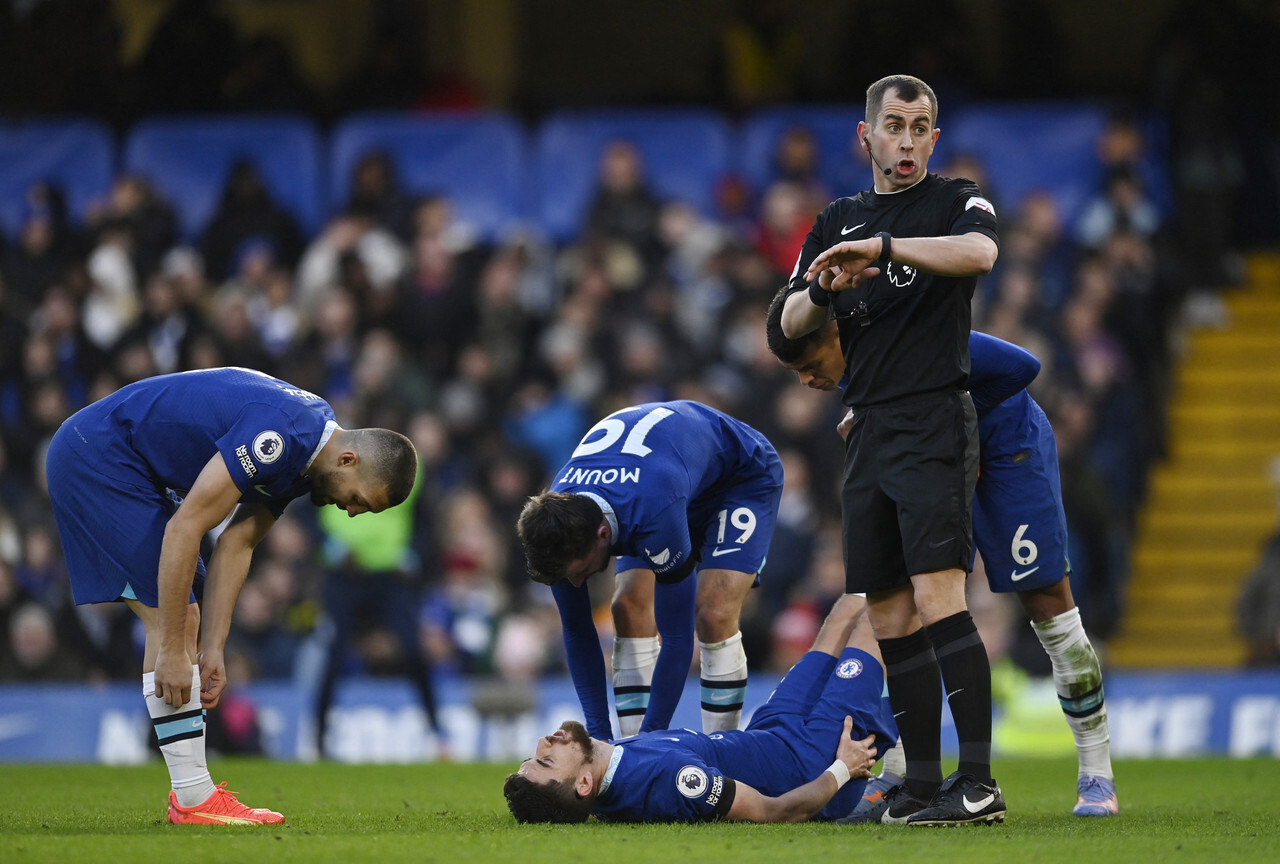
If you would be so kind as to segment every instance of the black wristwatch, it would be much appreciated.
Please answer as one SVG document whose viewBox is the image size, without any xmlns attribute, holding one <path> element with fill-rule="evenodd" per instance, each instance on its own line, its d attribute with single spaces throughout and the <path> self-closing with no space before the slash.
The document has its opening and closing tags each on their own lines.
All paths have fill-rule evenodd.
<svg viewBox="0 0 1280 864">
<path fill-rule="evenodd" d="M 892 235 L 888 231 L 883 231 L 873 235 L 881 239 L 882 243 L 881 253 L 878 259 L 879 263 L 889 263 L 891 256 Z"/>
</svg>

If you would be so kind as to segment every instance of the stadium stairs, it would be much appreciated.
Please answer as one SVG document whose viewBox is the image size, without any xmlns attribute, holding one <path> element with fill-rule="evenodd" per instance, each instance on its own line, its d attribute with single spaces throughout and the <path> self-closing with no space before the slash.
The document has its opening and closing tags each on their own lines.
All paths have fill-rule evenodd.
<svg viewBox="0 0 1280 864">
<path fill-rule="evenodd" d="M 1186 349 L 1177 368 L 1169 412 L 1169 455 L 1152 473 L 1147 502 L 1138 521 L 1123 629 L 1108 645 L 1109 665 L 1131 668 L 1228 667 L 1242 663 L 1245 647 L 1235 628 L 1234 607 L 1242 583 L 1258 559 L 1263 542 L 1277 527 L 1277 510 L 1268 468 L 1280 449 L 1280 253 L 1250 257 L 1246 284 L 1225 294 L 1226 320 L 1221 327 L 1202 326 L 1187 333 Z"/>
</svg>

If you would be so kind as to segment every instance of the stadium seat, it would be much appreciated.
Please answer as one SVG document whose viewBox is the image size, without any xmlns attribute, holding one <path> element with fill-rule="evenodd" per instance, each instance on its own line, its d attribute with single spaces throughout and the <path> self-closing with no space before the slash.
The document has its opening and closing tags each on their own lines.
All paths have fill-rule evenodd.
<svg viewBox="0 0 1280 864">
<path fill-rule="evenodd" d="M 1097 156 L 1096 143 L 1105 126 L 1106 111 L 1098 106 L 1074 103 L 1013 102 L 971 104 L 959 110 L 942 127 L 952 153 L 971 152 L 985 165 L 991 193 L 1003 218 L 1011 217 L 1028 194 L 1042 189 L 1055 197 L 1067 225 L 1073 224 L 1090 198 L 1101 188 L 1103 168 Z"/>
<path fill-rule="evenodd" d="M 859 103 L 846 104 L 781 106 L 757 111 L 743 121 L 741 131 L 741 172 L 753 191 L 759 192 L 775 179 L 774 155 L 782 134 L 795 127 L 807 128 L 813 135 L 818 145 L 821 179 L 834 195 L 847 195 L 866 187 L 870 180 L 865 159 L 854 159 L 853 143 L 858 122 L 863 118 L 863 106 Z"/>
<path fill-rule="evenodd" d="M 515 119 L 499 114 L 372 112 L 352 115 L 337 124 L 332 134 L 329 166 L 333 211 L 339 211 L 349 196 L 353 170 L 359 159 L 369 152 L 382 151 L 394 161 L 403 190 L 411 194 L 445 193 L 451 200 L 457 220 L 474 228 L 482 238 L 493 240 L 524 218 L 525 133 Z"/>
<path fill-rule="evenodd" d="M 0 228 L 12 238 L 19 229 L 25 209 L 25 192 L 35 181 L 48 180 L 60 187 L 66 198 L 72 223 L 82 223 L 91 202 L 106 196 L 111 184 L 116 155 L 115 141 L 107 127 L 95 121 L 85 120 L 29 121 L 13 125 L 0 125 Z"/>
<path fill-rule="evenodd" d="M 296 218 L 303 234 L 312 234 L 320 227 L 322 214 L 321 136 L 315 125 L 305 117 L 290 115 L 161 116 L 142 120 L 129 131 L 124 144 L 124 169 L 147 177 L 177 210 L 184 239 L 197 241 L 216 210 L 231 168 L 236 161 L 244 157 L 254 163 L 275 199 Z"/>
<path fill-rule="evenodd" d="M 735 166 L 736 150 L 728 122 L 717 112 L 695 109 L 620 110 L 552 114 L 541 125 L 535 135 L 532 200 L 533 215 L 555 240 L 564 242 L 578 235 L 597 184 L 599 156 L 610 141 L 629 140 L 640 151 L 649 185 L 658 198 L 686 200 L 708 215 L 713 212 L 717 182 Z"/>
</svg>

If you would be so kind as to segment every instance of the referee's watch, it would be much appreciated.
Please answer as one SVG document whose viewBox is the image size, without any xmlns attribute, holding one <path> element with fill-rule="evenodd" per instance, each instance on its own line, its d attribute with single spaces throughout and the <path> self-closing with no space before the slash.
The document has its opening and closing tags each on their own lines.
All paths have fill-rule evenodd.
<svg viewBox="0 0 1280 864">
<path fill-rule="evenodd" d="M 873 235 L 881 239 L 882 245 L 881 251 L 877 262 L 886 264 L 890 261 L 891 255 L 892 236 L 888 231 L 883 231 Z"/>
</svg>

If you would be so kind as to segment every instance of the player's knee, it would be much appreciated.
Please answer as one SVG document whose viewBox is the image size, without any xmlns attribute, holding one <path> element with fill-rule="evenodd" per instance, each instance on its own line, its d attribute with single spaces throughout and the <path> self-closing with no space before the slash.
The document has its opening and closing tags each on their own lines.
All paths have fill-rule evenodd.
<svg viewBox="0 0 1280 864">
<path fill-rule="evenodd" d="M 624 593 L 615 596 L 611 605 L 611 610 L 616 629 L 623 635 L 646 635 L 652 630 L 656 629 L 652 607 L 646 602 L 642 602 L 631 596 Z"/>
<path fill-rule="evenodd" d="M 1045 622 L 1076 607 L 1069 585 L 1069 581 L 1065 578 L 1057 584 L 1043 588 L 1018 592 L 1019 599 L 1029 619 L 1035 622 Z"/>
<path fill-rule="evenodd" d="M 700 607 L 695 613 L 695 630 L 699 639 L 704 642 L 712 643 L 722 641 L 734 635 L 739 629 L 739 609 L 723 606 L 704 607 Z"/>
</svg>

